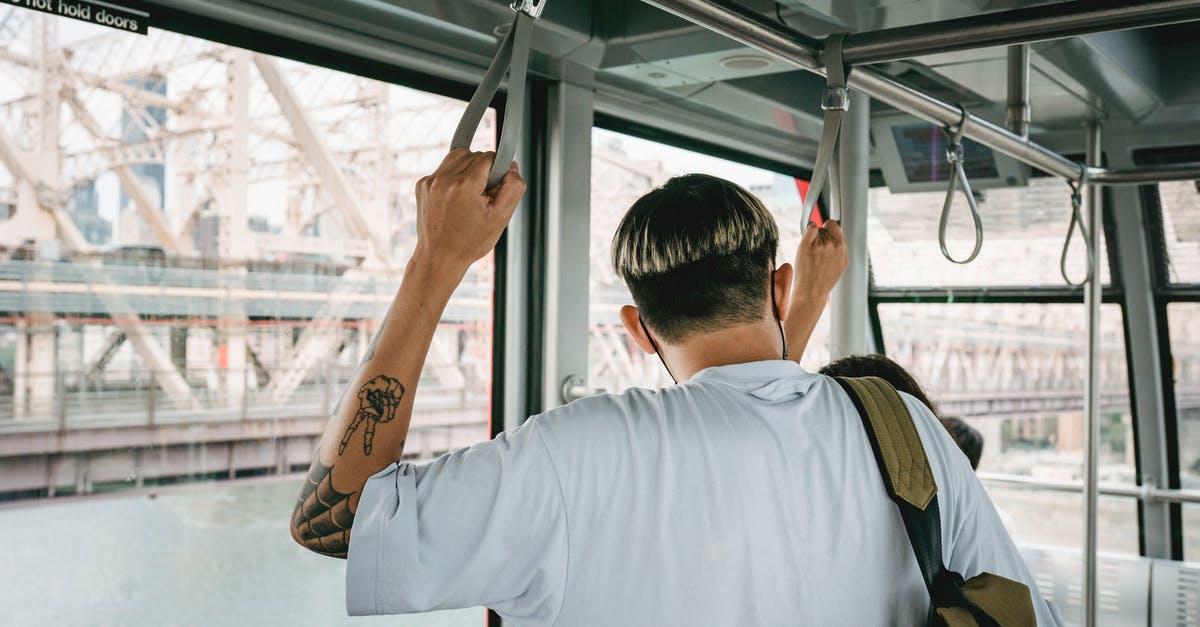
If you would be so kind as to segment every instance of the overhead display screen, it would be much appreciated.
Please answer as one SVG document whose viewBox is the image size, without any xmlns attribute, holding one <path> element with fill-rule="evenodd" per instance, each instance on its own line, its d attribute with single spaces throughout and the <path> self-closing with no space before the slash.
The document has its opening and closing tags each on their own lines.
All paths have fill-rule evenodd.
<svg viewBox="0 0 1200 627">
<path fill-rule="evenodd" d="M 947 159 L 945 153 L 949 140 L 940 128 L 926 123 L 915 123 L 906 125 L 896 125 L 891 129 L 907 180 L 912 184 L 947 181 L 953 172 L 952 165 Z M 989 148 L 969 139 L 963 138 L 963 146 L 968 179 L 994 179 L 999 177 L 994 152 Z"/>
</svg>

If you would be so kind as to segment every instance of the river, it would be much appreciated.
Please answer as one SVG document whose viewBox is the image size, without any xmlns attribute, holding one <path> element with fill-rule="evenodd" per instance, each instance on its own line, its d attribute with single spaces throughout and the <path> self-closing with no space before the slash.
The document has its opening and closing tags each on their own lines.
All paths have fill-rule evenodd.
<svg viewBox="0 0 1200 627">
<path fill-rule="evenodd" d="M 0 527 L 7 545 L 0 553 L 0 624 L 7 626 L 134 626 L 285 625 L 289 626 L 384 625 L 403 627 L 483 627 L 484 611 L 478 608 L 400 617 L 348 618 L 344 606 L 345 562 L 314 555 L 291 541 L 286 523 L 300 483 L 288 482 L 203 484 L 152 496 L 116 496 L 26 505 L 0 510 Z"/>
</svg>

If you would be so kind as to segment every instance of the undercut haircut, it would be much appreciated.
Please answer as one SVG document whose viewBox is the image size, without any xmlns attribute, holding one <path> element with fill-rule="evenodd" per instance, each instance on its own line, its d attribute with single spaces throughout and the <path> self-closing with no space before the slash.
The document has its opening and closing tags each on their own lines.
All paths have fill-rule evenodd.
<svg viewBox="0 0 1200 627">
<path fill-rule="evenodd" d="M 767 315 L 770 277 L 778 245 L 778 229 L 773 217 L 757 197 L 734 183 L 710 175 L 692 174 L 673 178 L 636 201 L 623 218 L 614 235 L 611 253 L 614 270 L 627 283 L 642 320 L 667 342 L 677 343 L 690 336 L 758 321 Z"/>
</svg>

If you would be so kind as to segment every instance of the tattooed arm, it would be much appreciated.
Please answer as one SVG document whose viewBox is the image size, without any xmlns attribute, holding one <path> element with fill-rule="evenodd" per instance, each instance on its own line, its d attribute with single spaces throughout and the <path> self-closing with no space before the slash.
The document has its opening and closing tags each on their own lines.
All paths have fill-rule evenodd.
<svg viewBox="0 0 1200 627">
<path fill-rule="evenodd" d="M 362 489 L 368 478 L 401 457 L 411 418 L 414 392 L 437 325 L 449 299 L 472 263 L 490 253 L 526 188 L 514 164 L 499 186 L 485 193 L 487 175 L 494 158 L 494 153 L 473 153 L 465 149 L 452 150 L 435 172 L 419 181 L 416 188 L 418 243 L 384 322 L 347 387 L 328 424 L 294 510 L 290 525 L 292 537 L 304 547 L 325 555 L 344 558 L 348 552 L 350 532 Z"/>
<path fill-rule="evenodd" d="M 848 259 L 843 234 L 838 221 L 829 220 L 820 229 L 813 223 L 809 224 L 796 254 L 793 286 L 790 305 L 784 327 L 790 348 L 789 355 L 793 361 L 799 362 L 803 356 L 808 343 L 826 305 L 829 295 L 848 265 Z"/>
</svg>

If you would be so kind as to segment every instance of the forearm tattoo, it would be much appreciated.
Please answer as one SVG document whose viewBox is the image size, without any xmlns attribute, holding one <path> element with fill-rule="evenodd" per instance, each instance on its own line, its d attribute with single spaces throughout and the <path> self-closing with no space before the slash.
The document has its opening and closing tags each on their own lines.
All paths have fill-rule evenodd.
<svg viewBox="0 0 1200 627">
<path fill-rule="evenodd" d="M 389 309 L 376 333 L 369 344 L 367 349 L 351 377 L 351 382 L 354 379 L 365 364 L 373 360 L 379 340 L 389 321 L 391 311 Z M 339 398 L 333 409 L 334 416 L 339 413 L 342 404 L 348 391 L 348 386 Z"/>
<path fill-rule="evenodd" d="M 355 513 L 350 509 L 349 500 L 353 493 L 341 493 L 332 486 L 331 467 L 322 464 L 315 458 L 297 502 L 292 519 L 293 532 L 298 542 L 313 551 L 334 557 L 346 558 L 350 533 Z"/>
<path fill-rule="evenodd" d="M 356 492 L 344 493 L 334 489 L 332 481 L 332 466 L 326 466 L 319 462 L 319 456 L 314 459 L 293 513 L 291 524 L 294 536 L 298 542 L 311 550 L 328 556 L 345 558 L 348 552 L 350 535 L 355 514 L 350 505 L 351 498 Z M 395 378 L 380 374 L 364 384 L 357 392 L 358 407 L 338 447 L 338 456 L 344 454 L 355 433 L 362 427 L 364 455 L 372 454 L 376 425 L 393 421 L 405 392 L 404 386 Z M 379 338 L 382 333 L 382 328 L 370 344 L 359 366 L 360 369 L 373 359 Z M 336 416 L 344 399 L 344 393 L 334 410 Z M 401 440 L 401 450 L 405 442 Z"/>
<path fill-rule="evenodd" d="M 373 448 L 373 441 L 377 424 L 390 422 L 395 419 L 396 412 L 405 392 L 404 386 L 396 379 L 383 375 L 379 375 L 362 386 L 358 392 L 359 406 L 352 421 L 348 427 L 338 449 L 338 455 L 343 454 L 356 430 L 365 423 L 363 451 L 365 455 L 370 455 Z"/>
</svg>

